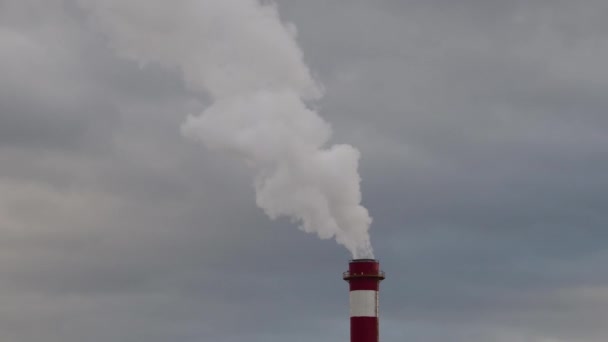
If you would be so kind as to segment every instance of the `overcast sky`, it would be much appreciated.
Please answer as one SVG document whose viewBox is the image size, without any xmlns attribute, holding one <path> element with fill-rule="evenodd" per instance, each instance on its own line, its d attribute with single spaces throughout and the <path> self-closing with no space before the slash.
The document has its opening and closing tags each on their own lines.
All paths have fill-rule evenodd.
<svg viewBox="0 0 608 342">
<path fill-rule="evenodd" d="M 363 200 L 374 219 L 371 231 L 375 252 L 387 274 L 381 293 L 381 341 L 462 342 L 604 342 L 608 337 L 608 133 L 608 3 L 604 0 L 306 0 L 279 0 L 281 19 L 295 24 L 305 60 L 325 88 L 326 96 L 314 104 L 336 131 L 332 142 L 352 144 L 360 149 Z M 346 270 L 349 254 L 342 246 L 301 231 L 289 220 L 270 221 L 256 205 L 251 172 L 240 163 L 181 137 L 179 127 L 188 114 L 202 112 L 210 103 L 206 96 L 189 91 L 176 71 L 153 64 L 143 66 L 117 56 L 104 36 L 89 26 L 86 13 L 69 0 L 0 0 L 0 339 L 4 342 L 200 342 L 348 341 L 348 292 L 340 273 Z"/>
</svg>

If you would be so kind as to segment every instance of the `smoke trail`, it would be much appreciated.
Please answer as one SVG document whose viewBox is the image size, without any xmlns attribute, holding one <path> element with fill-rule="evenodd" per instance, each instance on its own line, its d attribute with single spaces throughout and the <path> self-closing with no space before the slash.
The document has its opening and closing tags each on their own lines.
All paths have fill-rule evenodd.
<svg viewBox="0 0 608 342">
<path fill-rule="evenodd" d="M 295 41 L 295 29 L 292 25 L 281 23 L 275 4 L 256 0 L 78 0 L 91 13 L 94 24 L 102 29 L 119 55 L 144 63 L 152 62 L 180 70 L 187 87 L 210 95 L 214 101 L 200 116 L 189 116 L 180 128 L 184 136 L 204 143 L 208 148 L 236 155 L 256 171 L 255 184 L 257 203 L 271 219 L 286 215 L 299 222 L 304 231 L 318 234 L 323 239 L 333 238 L 349 249 L 355 258 L 373 257 L 368 232 L 371 221 L 368 211 L 361 205 L 360 178 L 357 171 L 359 152 L 350 145 L 326 146 L 332 134 L 330 125 L 302 101 L 318 99 L 322 93 L 321 87 L 314 81 Z"/>
</svg>

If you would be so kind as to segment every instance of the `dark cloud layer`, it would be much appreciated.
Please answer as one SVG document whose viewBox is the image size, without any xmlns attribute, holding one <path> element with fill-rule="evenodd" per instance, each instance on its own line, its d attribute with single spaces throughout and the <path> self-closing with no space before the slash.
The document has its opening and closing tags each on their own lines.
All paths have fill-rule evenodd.
<svg viewBox="0 0 608 342">
<path fill-rule="evenodd" d="M 382 292 L 382 340 L 452 341 L 597 342 L 606 340 L 605 318 L 608 313 L 608 214 L 608 133 L 608 72 L 608 24 L 604 19 L 608 6 L 604 1 L 359 1 L 278 1 L 283 18 L 296 24 L 306 59 L 328 91 L 318 106 L 336 131 L 335 141 L 351 143 L 361 149 L 364 202 L 375 218 L 372 234 L 376 252 L 388 274 Z M 348 339 L 346 285 L 339 279 L 349 255 L 338 245 L 300 232 L 287 220 L 270 222 L 256 206 L 249 172 L 233 160 L 209 152 L 179 136 L 179 126 L 185 117 L 204 108 L 207 100 L 185 90 L 174 70 L 140 65 L 115 57 L 103 37 L 86 25 L 86 15 L 69 1 L 0 0 L 0 328 L 5 342 L 140 341 L 335 341 Z"/>
</svg>

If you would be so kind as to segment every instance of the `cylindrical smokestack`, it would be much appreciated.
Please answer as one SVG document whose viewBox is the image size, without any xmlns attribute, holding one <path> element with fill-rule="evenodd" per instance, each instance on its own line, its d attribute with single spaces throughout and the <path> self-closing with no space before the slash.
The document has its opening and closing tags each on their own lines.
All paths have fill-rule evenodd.
<svg viewBox="0 0 608 342">
<path fill-rule="evenodd" d="M 350 290 L 350 320 L 351 342 L 379 342 L 379 323 L 378 318 L 379 304 L 378 300 L 379 288 L 379 284 L 384 278 L 384 272 L 380 270 L 379 261 L 372 259 L 354 259 L 349 264 L 349 270 L 343 274 L 343 279 L 349 282 Z"/>
</svg>

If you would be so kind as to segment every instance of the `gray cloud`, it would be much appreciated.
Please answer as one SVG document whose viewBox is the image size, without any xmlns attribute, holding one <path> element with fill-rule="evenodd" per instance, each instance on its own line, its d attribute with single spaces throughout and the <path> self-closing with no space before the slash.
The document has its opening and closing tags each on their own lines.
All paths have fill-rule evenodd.
<svg viewBox="0 0 608 342">
<path fill-rule="evenodd" d="M 279 7 L 284 19 L 295 23 L 306 60 L 326 87 L 327 96 L 316 105 L 337 131 L 334 141 L 351 143 L 361 149 L 364 203 L 375 218 L 371 238 L 388 276 L 381 295 L 382 340 L 580 342 L 605 341 L 608 298 L 606 213 L 608 172 L 606 126 L 608 76 L 605 71 L 607 26 L 604 1 L 374 1 L 279 1 Z M 256 208 L 248 171 L 235 161 L 212 154 L 179 136 L 179 125 L 188 114 L 201 112 L 208 101 L 185 90 L 176 72 L 153 65 L 142 66 L 115 57 L 104 38 L 88 28 L 84 14 L 69 1 L 0 1 L 0 304 L 0 327 L 5 341 L 215 341 L 344 340 L 348 339 L 346 284 L 339 278 L 349 255 L 338 246 L 301 232 L 289 221 L 271 222 Z"/>
</svg>

